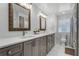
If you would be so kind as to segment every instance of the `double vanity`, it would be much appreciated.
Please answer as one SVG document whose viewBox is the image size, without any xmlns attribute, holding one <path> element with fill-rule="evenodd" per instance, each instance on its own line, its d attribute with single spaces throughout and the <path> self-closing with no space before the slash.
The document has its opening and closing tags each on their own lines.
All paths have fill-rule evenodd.
<svg viewBox="0 0 79 59">
<path fill-rule="evenodd" d="M 39 17 L 39 27 L 38 27 L 35 25 L 36 26 L 35 29 L 32 29 L 31 25 L 34 25 L 30 23 L 32 22 L 30 21 L 33 21 L 31 17 L 32 15 L 32 11 L 33 13 L 32 9 L 33 8 L 29 9 L 25 6 L 24 7 L 24 3 L 23 5 L 18 3 L 9 3 L 8 6 L 8 10 L 9 14 L 8 15 L 9 19 L 8 22 L 9 20 L 8 24 L 9 22 L 8 26 L 9 27 L 8 29 L 10 34 L 10 32 L 19 31 L 23 31 L 23 35 L 25 35 L 25 31 L 29 31 L 34 30 L 33 33 L 34 31 L 34 35 L 29 35 L 31 34 L 24 36 L 20 37 L 8 38 L 4 39 L 0 39 L 0 56 L 44 56 L 48 54 L 48 53 L 54 45 L 55 44 L 54 39 L 55 41 L 55 33 L 45 33 L 37 34 L 37 33 L 42 31 L 45 32 L 46 32 L 46 24 L 47 26 L 46 22 L 46 18 L 47 20 L 46 16 L 41 13 L 40 13 L 38 17 Z M 34 20 L 34 21 L 38 21 L 36 20 L 38 19 Z M 30 6 L 29 3 L 28 5 Z"/>
<path fill-rule="evenodd" d="M 18 38 L 20 37 L 13 38 L 5 39 L 0 40 L 0 56 L 44 56 L 48 54 L 48 53 L 51 49 L 51 47 L 52 49 L 55 43 L 55 33 L 49 33 L 47 34 L 46 32 L 45 34 L 41 34 L 33 35 L 31 37 L 31 35 L 23 37 Z"/>
</svg>

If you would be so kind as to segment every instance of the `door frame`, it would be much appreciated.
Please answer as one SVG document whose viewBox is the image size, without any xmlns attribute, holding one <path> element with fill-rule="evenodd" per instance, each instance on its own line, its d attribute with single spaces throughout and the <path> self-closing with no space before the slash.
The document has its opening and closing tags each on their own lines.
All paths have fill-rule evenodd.
<svg viewBox="0 0 79 59">
<path fill-rule="evenodd" d="M 79 31 L 78 24 L 79 26 L 78 14 L 78 2 L 76 6 L 77 6 L 76 14 L 77 16 L 76 15 L 77 19 L 77 25 L 76 23 L 77 27 L 77 34 L 76 38 L 77 36 L 76 43 L 76 54 L 78 57 L 78 38 L 79 40 L 78 33 L 79 35 L 78 31 L 79 33 L 78 29 Z"/>
</svg>

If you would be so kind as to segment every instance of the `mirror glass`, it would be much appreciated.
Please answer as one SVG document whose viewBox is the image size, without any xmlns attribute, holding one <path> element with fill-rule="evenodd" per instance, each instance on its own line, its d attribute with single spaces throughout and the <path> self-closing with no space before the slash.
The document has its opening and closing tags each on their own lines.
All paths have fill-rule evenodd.
<svg viewBox="0 0 79 59">
<path fill-rule="evenodd" d="M 28 9 L 24 7 L 19 4 L 13 3 L 14 4 L 9 4 L 9 23 L 12 23 L 12 27 L 16 30 L 30 30 L 30 9 Z M 10 16 L 11 16 L 11 17 L 10 18 Z"/>
<path fill-rule="evenodd" d="M 42 16 L 40 16 L 40 30 L 46 30 L 46 18 Z"/>
</svg>

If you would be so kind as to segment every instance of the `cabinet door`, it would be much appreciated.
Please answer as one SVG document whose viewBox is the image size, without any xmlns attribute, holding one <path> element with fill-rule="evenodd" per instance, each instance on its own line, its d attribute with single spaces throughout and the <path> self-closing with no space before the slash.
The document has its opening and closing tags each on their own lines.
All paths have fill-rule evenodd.
<svg viewBox="0 0 79 59">
<path fill-rule="evenodd" d="M 43 37 L 43 42 L 42 40 L 43 48 L 43 54 L 45 57 L 46 53 L 46 37 Z"/>
<path fill-rule="evenodd" d="M 50 50 L 52 49 L 53 43 L 53 39 L 51 34 L 50 36 Z"/>
<path fill-rule="evenodd" d="M 51 42 L 52 44 L 51 39 L 51 35 L 49 35 L 49 40 L 50 48 L 49 48 L 51 51 Z"/>
<path fill-rule="evenodd" d="M 53 47 L 55 44 L 55 32 L 53 35 Z"/>
<path fill-rule="evenodd" d="M 43 37 L 39 38 L 39 56 L 43 56 L 43 46 L 42 42 L 42 38 Z"/>
<path fill-rule="evenodd" d="M 3 51 L 5 52 L 0 52 L 0 56 L 7 56 L 7 51 Z"/>
<path fill-rule="evenodd" d="M 46 38 L 45 37 L 41 37 L 40 40 L 40 54 L 41 56 L 45 56 L 46 54 Z"/>
<path fill-rule="evenodd" d="M 47 39 L 47 54 L 50 50 L 50 38 L 48 34 Z"/>
<path fill-rule="evenodd" d="M 0 49 L 0 56 L 15 56 L 15 54 L 16 54 L 21 51 L 22 51 L 22 43 L 18 44 L 17 44 L 9 46 L 5 48 Z"/>
<path fill-rule="evenodd" d="M 51 35 L 48 35 L 47 38 L 47 54 L 52 48 L 52 39 Z"/>
<path fill-rule="evenodd" d="M 40 55 L 43 56 L 44 55 L 44 51 L 42 50 L 44 50 L 43 41 L 43 37 L 41 37 L 40 40 L 41 40 L 40 43 Z"/>
<path fill-rule="evenodd" d="M 22 47 L 22 43 L 18 44 L 16 44 L 8 47 L 8 52 L 7 52 L 9 56 L 11 56 L 21 51 L 22 51 L 23 45 Z"/>
<path fill-rule="evenodd" d="M 34 39 L 32 43 L 32 55 L 35 56 L 39 56 L 39 39 Z"/>
<path fill-rule="evenodd" d="M 7 56 L 8 54 L 7 55 L 8 50 L 6 46 L 5 48 L 0 48 L 0 56 Z"/>
<path fill-rule="evenodd" d="M 51 35 L 51 46 L 52 48 L 54 43 L 53 40 L 53 35 Z"/>
<path fill-rule="evenodd" d="M 51 35 L 52 39 L 51 42 L 52 40 L 52 47 L 54 47 L 55 43 L 55 35 L 53 35 L 55 34 Z"/>
<path fill-rule="evenodd" d="M 29 42 L 24 42 L 24 56 L 32 56 L 32 41 L 27 41 Z"/>
</svg>

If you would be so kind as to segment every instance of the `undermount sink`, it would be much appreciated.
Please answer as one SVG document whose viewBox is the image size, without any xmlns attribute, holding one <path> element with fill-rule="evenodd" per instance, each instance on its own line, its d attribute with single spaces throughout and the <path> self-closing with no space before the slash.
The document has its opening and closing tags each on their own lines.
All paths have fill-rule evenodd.
<svg viewBox="0 0 79 59">
<path fill-rule="evenodd" d="M 29 35 L 27 36 L 23 36 L 21 37 L 22 39 L 27 38 L 36 37 L 33 35 Z"/>
</svg>

